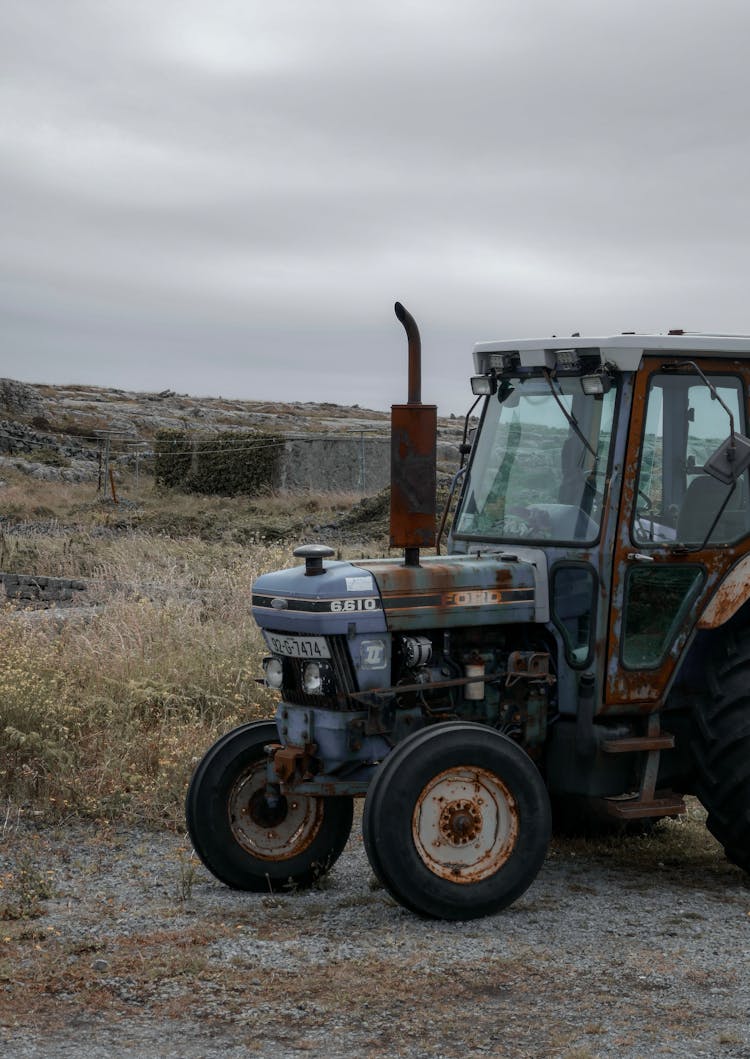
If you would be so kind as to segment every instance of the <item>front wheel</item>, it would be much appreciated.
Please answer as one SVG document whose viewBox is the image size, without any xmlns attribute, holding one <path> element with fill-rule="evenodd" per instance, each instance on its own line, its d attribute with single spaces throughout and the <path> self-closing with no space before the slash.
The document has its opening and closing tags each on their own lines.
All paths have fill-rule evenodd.
<svg viewBox="0 0 750 1059">
<path fill-rule="evenodd" d="M 546 856 L 551 830 L 549 797 L 537 767 L 519 746 L 497 731 L 475 724 L 454 722 L 419 731 L 399 745 L 382 764 L 368 792 L 363 821 L 364 840 L 370 863 L 382 883 L 401 904 L 420 915 L 459 921 L 487 915 L 502 909 L 519 897 L 534 880 Z"/>
<path fill-rule="evenodd" d="M 272 722 L 254 722 L 231 731 L 211 747 L 197 767 L 189 785 L 186 801 L 187 826 L 196 853 L 216 878 L 235 889 L 267 892 L 311 885 L 334 864 L 346 844 L 352 826 L 353 802 L 349 797 L 321 798 L 291 794 L 283 795 L 273 804 L 266 799 L 266 745 L 278 740 L 276 725 Z"/>
</svg>

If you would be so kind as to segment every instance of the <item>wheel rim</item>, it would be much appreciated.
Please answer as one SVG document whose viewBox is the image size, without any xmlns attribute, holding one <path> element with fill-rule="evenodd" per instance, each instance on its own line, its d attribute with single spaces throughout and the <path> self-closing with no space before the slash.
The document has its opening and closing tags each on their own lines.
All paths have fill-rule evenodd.
<svg viewBox="0 0 750 1059">
<path fill-rule="evenodd" d="M 287 859 L 302 852 L 310 846 L 320 829 L 323 818 L 323 805 L 320 799 L 296 795 L 282 796 L 277 807 L 271 807 L 265 799 L 266 771 L 265 763 L 259 763 L 238 778 L 230 792 L 227 805 L 231 830 L 238 844 L 247 852 L 260 859 L 272 861 Z"/>
<path fill-rule="evenodd" d="M 412 834 L 417 852 L 429 870 L 444 879 L 463 884 L 476 883 L 496 873 L 508 859 L 517 841 L 519 830 L 518 805 L 507 787 L 497 775 L 482 768 L 467 767 L 447 769 L 433 778 L 420 793 L 412 817 Z"/>
</svg>

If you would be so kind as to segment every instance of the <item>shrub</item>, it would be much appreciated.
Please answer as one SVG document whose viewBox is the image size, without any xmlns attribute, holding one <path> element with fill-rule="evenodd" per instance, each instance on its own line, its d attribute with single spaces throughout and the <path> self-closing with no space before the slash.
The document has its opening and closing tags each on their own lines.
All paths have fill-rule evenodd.
<svg viewBox="0 0 750 1059">
<path fill-rule="evenodd" d="M 278 468 L 283 440 L 276 435 L 253 432 L 226 432 L 207 438 L 196 439 L 186 431 L 161 431 L 156 435 L 155 450 L 155 479 L 158 484 L 187 491 L 211 495 L 257 495 L 270 490 L 278 479 Z"/>
</svg>

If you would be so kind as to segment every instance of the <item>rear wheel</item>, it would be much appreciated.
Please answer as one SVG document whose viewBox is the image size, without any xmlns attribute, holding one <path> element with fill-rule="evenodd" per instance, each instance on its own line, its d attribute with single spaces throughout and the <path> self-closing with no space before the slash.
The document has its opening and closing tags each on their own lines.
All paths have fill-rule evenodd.
<svg viewBox="0 0 750 1059">
<path fill-rule="evenodd" d="M 708 812 L 707 827 L 724 847 L 728 859 L 750 872 L 750 629 L 737 634 L 729 632 L 722 648 L 707 666 L 708 691 L 695 714 L 696 734 L 692 746 L 697 775 L 696 793 Z"/>
<path fill-rule="evenodd" d="M 546 854 L 550 835 L 550 808 L 546 788 L 534 764 L 518 745 L 494 730 L 470 723 L 452 723 L 425 729 L 404 740 L 383 763 L 368 792 L 363 821 L 364 840 L 370 862 L 378 878 L 398 901 L 414 912 L 431 917 L 456 920 L 475 918 L 500 910 L 521 895 L 536 877 Z"/>
<path fill-rule="evenodd" d="M 271 803 L 266 796 L 266 745 L 278 739 L 274 722 L 255 722 L 233 730 L 211 747 L 196 769 L 189 787 L 186 800 L 187 825 L 195 850 L 205 865 L 219 880 L 236 889 L 266 891 L 309 886 L 329 869 L 343 851 L 351 829 L 354 805 L 351 798 L 316 798 L 290 793 Z"/>
</svg>

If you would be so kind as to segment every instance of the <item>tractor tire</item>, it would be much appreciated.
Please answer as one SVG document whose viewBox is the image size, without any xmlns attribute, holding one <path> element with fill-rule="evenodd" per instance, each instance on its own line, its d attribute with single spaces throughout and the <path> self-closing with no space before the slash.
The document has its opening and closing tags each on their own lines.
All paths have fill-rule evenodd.
<svg viewBox="0 0 750 1059">
<path fill-rule="evenodd" d="M 382 765 L 368 789 L 363 814 L 363 842 L 370 866 L 376 878 L 384 888 L 388 888 L 381 871 L 377 844 L 374 839 L 372 824 L 379 812 L 376 802 L 380 799 L 378 793 L 383 787 L 377 780 L 383 769 Z M 399 763 L 405 752 L 408 757 L 412 738 L 424 733 L 423 729 L 398 743 L 388 756 L 389 769 L 394 770 L 400 767 Z M 454 720 L 435 724 L 429 727 L 431 732 L 444 731 L 463 726 L 465 722 Z M 406 904 L 402 899 L 401 903 Z"/>
<path fill-rule="evenodd" d="M 729 630 L 722 645 L 706 668 L 707 692 L 694 712 L 695 734 L 691 747 L 696 773 L 695 792 L 708 813 L 707 826 L 724 848 L 727 858 L 746 871 L 750 871 L 750 629 L 736 633 Z"/>
<path fill-rule="evenodd" d="M 186 797 L 187 826 L 195 851 L 211 873 L 226 885 L 239 890 L 274 892 L 310 886 L 329 870 L 344 849 L 350 833 L 353 816 L 353 800 L 349 797 L 321 798 L 290 794 L 282 796 L 278 805 L 270 807 L 265 797 L 266 773 L 265 746 L 278 740 L 275 722 L 253 722 L 231 731 L 210 748 L 194 772 Z"/>
<path fill-rule="evenodd" d="M 363 820 L 363 837 L 368 858 L 377 877 L 399 903 L 421 916 L 450 920 L 466 920 L 495 913 L 517 899 L 534 880 L 546 856 L 551 830 L 549 796 L 536 766 L 516 743 L 493 729 L 471 723 L 451 722 L 418 731 L 400 743 L 381 765 L 368 792 Z"/>
</svg>

